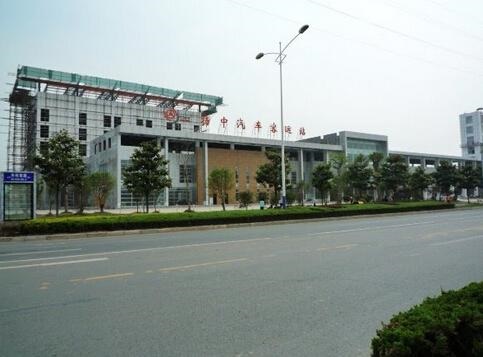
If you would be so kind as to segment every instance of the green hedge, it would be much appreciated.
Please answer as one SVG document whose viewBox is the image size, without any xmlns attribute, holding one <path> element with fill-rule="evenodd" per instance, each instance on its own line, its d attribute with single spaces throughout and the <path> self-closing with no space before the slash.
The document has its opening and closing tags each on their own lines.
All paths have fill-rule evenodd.
<svg viewBox="0 0 483 357">
<path fill-rule="evenodd" d="M 483 356 L 483 282 L 478 283 L 472 283 L 460 290 L 444 292 L 438 298 L 427 298 L 423 303 L 393 317 L 387 325 L 383 324 L 383 328 L 377 331 L 377 335 L 372 341 L 372 353 L 373 357 L 434 356 Z"/>
<path fill-rule="evenodd" d="M 147 214 L 99 215 L 74 216 L 50 218 L 39 218 L 2 227 L 2 235 L 21 235 L 83 232 L 159 228 L 196 226 L 285 220 L 319 218 L 398 212 L 425 210 L 433 210 L 454 208 L 454 204 L 449 204 L 432 201 L 421 202 L 403 202 L 395 204 L 380 204 L 346 205 L 339 208 L 321 207 L 294 207 L 284 210 L 278 209 L 222 211 L 179 213 L 153 213 Z"/>
</svg>

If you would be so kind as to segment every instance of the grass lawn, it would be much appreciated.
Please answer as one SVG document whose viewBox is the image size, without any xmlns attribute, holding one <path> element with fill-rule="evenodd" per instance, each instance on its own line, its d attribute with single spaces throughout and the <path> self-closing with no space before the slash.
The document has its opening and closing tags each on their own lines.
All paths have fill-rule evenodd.
<svg viewBox="0 0 483 357">
<path fill-rule="evenodd" d="M 417 202 L 373 203 L 357 205 L 343 205 L 338 207 L 312 206 L 302 207 L 298 206 L 285 209 L 246 210 L 198 212 L 166 213 L 100 214 L 70 215 L 55 217 L 49 216 L 2 226 L 1 235 L 19 235 L 65 233 L 138 229 L 197 226 L 270 221 L 297 219 L 304 219 L 386 213 L 426 210 L 433 210 L 454 208 L 454 204 L 450 204 L 433 201 L 415 201 Z"/>
</svg>

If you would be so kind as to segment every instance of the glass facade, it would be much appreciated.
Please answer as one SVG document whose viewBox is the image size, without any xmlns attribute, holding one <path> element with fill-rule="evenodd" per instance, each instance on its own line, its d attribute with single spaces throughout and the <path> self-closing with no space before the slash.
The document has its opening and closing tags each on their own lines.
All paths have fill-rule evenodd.
<svg viewBox="0 0 483 357">
<path fill-rule="evenodd" d="M 375 152 L 380 152 L 386 155 L 386 142 L 352 138 L 347 138 L 347 157 L 349 161 L 355 160 L 353 159 L 360 154 L 367 156 Z"/>
</svg>

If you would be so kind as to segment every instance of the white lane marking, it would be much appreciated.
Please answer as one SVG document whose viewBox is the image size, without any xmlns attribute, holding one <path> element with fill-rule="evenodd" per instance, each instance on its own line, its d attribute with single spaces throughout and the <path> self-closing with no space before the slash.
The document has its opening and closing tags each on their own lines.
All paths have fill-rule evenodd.
<svg viewBox="0 0 483 357">
<path fill-rule="evenodd" d="M 9 256 L 31 255 L 38 254 L 43 254 L 61 252 L 74 251 L 78 251 L 83 249 L 81 248 L 73 248 L 71 249 L 49 250 L 45 251 L 36 251 L 20 252 L 12 253 L 0 254 L 0 257 Z"/>
<path fill-rule="evenodd" d="M 323 247 L 316 250 L 319 251 L 323 251 L 339 249 L 346 249 L 344 250 L 351 249 L 353 247 L 359 245 L 357 244 L 345 244 L 347 245 L 342 245 L 331 247 Z"/>
<path fill-rule="evenodd" d="M 71 258 L 75 258 L 93 256 L 98 256 L 123 254 L 154 251 L 161 250 L 167 250 L 181 248 L 199 247 L 215 245 L 219 245 L 237 243 L 244 243 L 258 241 L 270 240 L 273 238 L 267 237 L 265 238 L 259 238 L 240 240 L 228 241 L 205 243 L 201 243 L 185 245 L 163 247 L 145 248 L 128 250 L 91 253 L 53 257 L 41 258 L 23 259 L 19 260 L 1 261 L 0 264 L 9 263 L 39 261 L 58 259 Z"/>
<path fill-rule="evenodd" d="M 483 235 L 479 235 L 477 236 L 473 236 L 465 238 L 453 240 L 442 242 L 429 244 L 432 246 L 439 246 L 453 244 L 461 242 L 468 241 L 472 240 L 479 239 L 483 238 Z"/>
<path fill-rule="evenodd" d="M 437 222 L 433 221 L 427 221 L 425 222 L 411 223 L 407 224 L 391 225 L 381 226 L 365 227 L 361 227 L 352 229 L 340 230 L 328 231 L 313 233 L 308 234 L 308 236 L 314 236 L 330 234 L 339 233 L 344 233 L 355 232 L 364 231 L 377 230 L 381 230 L 389 228 L 398 228 L 410 226 L 416 226 L 418 225 L 433 224 Z"/>
<path fill-rule="evenodd" d="M 54 262 L 46 263 L 42 263 L 23 265 L 10 266 L 0 267 L 0 270 L 4 270 L 17 269 L 26 268 L 39 267 L 52 266 L 70 264 L 85 263 L 89 262 L 102 261 L 108 260 L 110 258 L 104 257 L 100 258 L 96 258 L 79 260 L 68 261 Z"/>
</svg>

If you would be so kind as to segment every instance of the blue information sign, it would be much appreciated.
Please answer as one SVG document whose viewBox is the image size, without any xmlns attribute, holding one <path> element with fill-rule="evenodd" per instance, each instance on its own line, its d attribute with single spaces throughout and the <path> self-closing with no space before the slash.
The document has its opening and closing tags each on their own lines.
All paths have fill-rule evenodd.
<svg viewBox="0 0 483 357">
<path fill-rule="evenodd" d="M 22 183 L 33 183 L 34 181 L 34 173 L 32 172 L 4 172 L 3 175 L 3 180 L 4 182 L 8 182 L 17 183 L 15 182 Z"/>
</svg>

